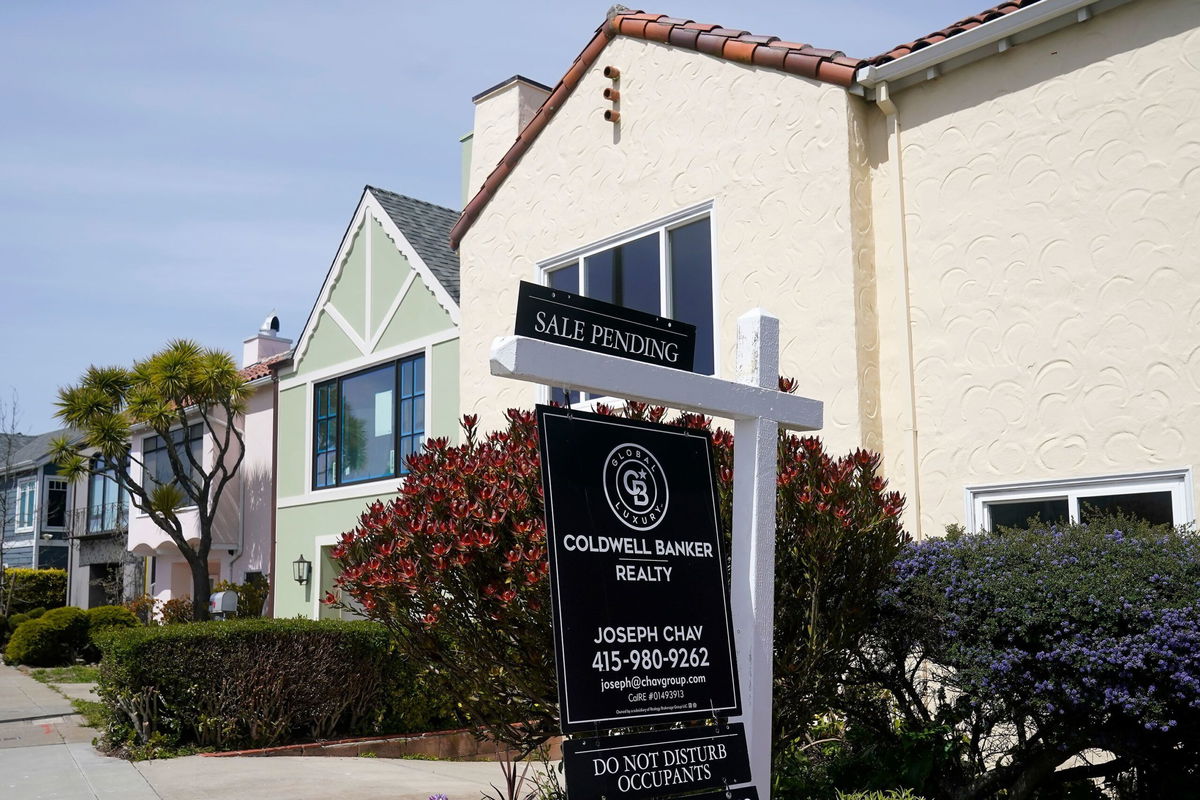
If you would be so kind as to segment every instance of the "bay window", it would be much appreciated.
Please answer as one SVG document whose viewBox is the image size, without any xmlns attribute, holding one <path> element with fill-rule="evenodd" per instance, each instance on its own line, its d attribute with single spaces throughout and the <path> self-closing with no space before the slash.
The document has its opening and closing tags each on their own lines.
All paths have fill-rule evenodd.
<svg viewBox="0 0 1200 800">
<path fill-rule="evenodd" d="M 313 441 L 313 488 L 325 488 L 391 478 L 407 473 L 407 457 L 420 449 L 425 436 L 425 356 L 419 354 L 318 384 L 314 388 Z"/>
<path fill-rule="evenodd" d="M 117 480 L 115 467 L 102 459 L 95 459 L 88 482 L 87 534 L 114 531 L 121 527 L 125 520 L 125 492 Z"/>
<path fill-rule="evenodd" d="M 146 475 L 152 485 L 178 484 L 177 478 L 171 463 L 168 443 L 164 437 L 155 435 L 143 439 L 143 459 Z M 197 422 L 186 429 L 181 428 L 171 431 L 170 436 L 185 471 L 191 474 L 192 470 L 185 449 L 190 449 L 193 457 L 197 463 L 201 463 L 202 455 L 203 425 Z"/>
</svg>

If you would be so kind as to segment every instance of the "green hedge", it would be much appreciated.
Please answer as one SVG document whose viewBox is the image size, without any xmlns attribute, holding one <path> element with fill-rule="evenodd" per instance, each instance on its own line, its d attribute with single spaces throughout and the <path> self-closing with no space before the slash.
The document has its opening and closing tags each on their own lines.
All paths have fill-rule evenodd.
<svg viewBox="0 0 1200 800">
<path fill-rule="evenodd" d="M 248 619 L 185 625 L 108 630 L 95 637 L 102 653 L 99 695 L 114 713 L 106 738 L 111 747 L 156 742 L 168 748 L 193 745 L 223 749 L 262 747 L 290 742 L 378 732 L 385 724 L 399 732 L 423 730 L 445 719 L 445 702 L 432 703 L 412 668 L 392 655 L 389 636 L 382 626 L 366 622 Z"/>
<path fill-rule="evenodd" d="M 9 568 L 5 570 L 5 595 L 12 591 L 6 611 L 9 615 L 28 611 L 38 608 L 55 608 L 64 606 L 66 601 L 67 581 L 67 571 L 60 569 L 43 569 Z"/>
</svg>

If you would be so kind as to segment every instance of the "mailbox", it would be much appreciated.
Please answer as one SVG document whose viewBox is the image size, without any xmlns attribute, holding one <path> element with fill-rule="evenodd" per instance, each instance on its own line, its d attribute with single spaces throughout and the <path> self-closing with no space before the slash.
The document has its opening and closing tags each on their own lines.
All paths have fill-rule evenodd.
<svg viewBox="0 0 1200 800">
<path fill-rule="evenodd" d="M 209 613 L 211 618 L 216 619 L 225 619 L 236 615 L 238 603 L 238 596 L 236 592 L 232 591 L 223 591 L 211 594 L 209 602 Z"/>
</svg>

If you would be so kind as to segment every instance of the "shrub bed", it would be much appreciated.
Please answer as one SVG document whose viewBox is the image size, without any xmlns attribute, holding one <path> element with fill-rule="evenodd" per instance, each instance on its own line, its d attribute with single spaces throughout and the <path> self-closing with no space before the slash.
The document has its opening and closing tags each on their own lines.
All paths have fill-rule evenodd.
<svg viewBox="0 0 1200 800">
<path fill-rule="evenodd" d="M 366 622 L 248 619 L 219 622 L 108 630 L 96 636 L 102 655 L 99 695 L 113 713 L 105 736 L 107 744 L 115 748 L 146 746 L 169 748 L 193 746 L 233 749 L 271 746 L 291 742 L 377 732 L 383 724 L 416 726 L 417 730 L 446 716 L 430 702 L 413 669 L 392 655 L 388 635 L 382 626 Z"/>
</svg>

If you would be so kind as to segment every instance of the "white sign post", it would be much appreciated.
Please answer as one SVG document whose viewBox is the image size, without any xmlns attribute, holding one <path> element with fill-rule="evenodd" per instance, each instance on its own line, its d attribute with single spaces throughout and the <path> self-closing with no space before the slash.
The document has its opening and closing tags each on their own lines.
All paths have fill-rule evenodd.
<svg viewBox="0 0 1200 800">
<path fill-rule="evenodd" d="M 499 337 L 493 342 L 490 365 L 492 375 L 655 404 L 734 421 L 735 449 L 731 600 L 744 716 L 753 778 L 761 800 L 769 800 L 772 706 L 772 669 L 777 433 L 780 428 L 811 432 L 823 427 L 823 403 L 778 391 L 779 319 L 758 308 L 738 318 L 736 382 L 524 337 Z"/>
</svg>

